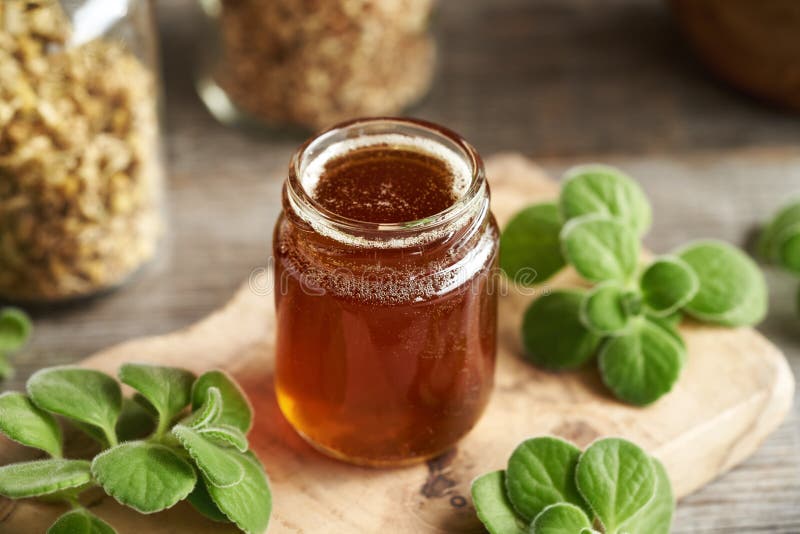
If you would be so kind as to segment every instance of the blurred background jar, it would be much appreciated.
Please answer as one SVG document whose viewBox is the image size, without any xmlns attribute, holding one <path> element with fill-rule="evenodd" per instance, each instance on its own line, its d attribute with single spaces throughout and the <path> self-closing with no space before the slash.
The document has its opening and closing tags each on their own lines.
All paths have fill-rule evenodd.
<svg viewBox="0 0 800 534">
<path fill-rule="evenodd" d="M 163 166 L 159 146 L 157 45 L 149 0 L 1 0 L 0 5 L 0 299 L 27 302 L 53 302 L 92 295 L 119 286 L 154 256 L 162 229 Z"/>
<path fill-rule="evenodd" d="M 235 123 L 248 118 L 274 127 L 293 126 L 314 130 L 348 119 L 361 116 L 395 115 L 422 98 L 429 90 L 434 72 L 436 49 L 434 40 L 429 33 L 429 23 L 435 0 L 200 0 L 210 20 L 211 36 L 204 44 L 198 83 L 200 96 L 213 114 L 224 123 Z"/>
</svg>

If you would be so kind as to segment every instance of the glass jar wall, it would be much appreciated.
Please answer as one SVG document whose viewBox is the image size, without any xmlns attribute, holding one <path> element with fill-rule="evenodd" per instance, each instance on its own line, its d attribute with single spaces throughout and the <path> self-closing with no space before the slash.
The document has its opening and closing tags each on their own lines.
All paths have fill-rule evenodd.
<svg viewBox="0 0 800 534">
<path fill-rule="evenodd" d="M 150 3 L 146 0 L 5 0 L 0 3 L 0 299 L 27 302 L 67 300 L 91 295 L 118 286 L 154 257 L 162 228 L 163 169 L 159 146 L 157 46 Z"/>
<path fill-rule="evenodd" d="M 427 29 L 435 0 L 328 0 L 321 2 L 293 0 L 201 0 L 210 21 L 211 37 L 203 42 L 206 46 L 198 86 L 201 97 L 212 112 L 223 122 L 236 122 L 246 117 L 273 126 L 296 126 L 314 130 L 360 116 L 395 115 L 427 93 L 431 83 L 435 61 L 435 44 Z"/>
</svg>

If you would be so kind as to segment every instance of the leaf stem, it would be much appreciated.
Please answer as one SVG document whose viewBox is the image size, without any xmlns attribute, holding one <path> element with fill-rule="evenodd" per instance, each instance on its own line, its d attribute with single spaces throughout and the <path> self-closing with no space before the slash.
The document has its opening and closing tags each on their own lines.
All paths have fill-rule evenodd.
<svg viewBox="0 0 800 534">
<path fill-rule="evenodd" d="M 116 447 L 119 443 L 115 431 L 103 428 L 103 432 L 110 448 Z"/>
</svg>

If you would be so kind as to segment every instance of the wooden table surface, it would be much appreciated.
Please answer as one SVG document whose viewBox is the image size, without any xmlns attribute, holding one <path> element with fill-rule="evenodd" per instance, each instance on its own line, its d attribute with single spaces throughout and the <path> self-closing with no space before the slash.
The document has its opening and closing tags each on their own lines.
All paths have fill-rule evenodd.
<svg viewBox="0 0 800 534">
<path fill-rule="evenodd" d="M 663 5 L 655 0 L 444 0 L 437 20 L 442 59 L 435 89 L 412 114 L 451 126 L 473 142 L 484 155 L 513 149 L 534 158 L 555 175 L 576 162 L 600 161 L 618 165 L 640 179 L 653 201 L 657 219 L 647 245 L 661 252 L 695 237 L 717 237 L 744 245 L 755 226 L 792 193 L 800 193 L 800 118 L 766 106 L 728 90 L 709 78 L 682 41 Z M 44 366 L 71 362 L 131 337 L 164 333 L 186 326 L 223 304 L 247 275 L 267 262 L 273 222 L 279 208 L 279 191 L 287 161 L 300 140 L 247 134 L 219 126 L 205 111 L 194 94 L 191 58 L 196 42 L 197 15 L 192 0 L 161 1 L 160 14 L 167 102 L 165 117 L 169 180 L 171 231 L 159 260 L 123 289 L 107 297 L 77 306 L 35 312 L 36 334 L 30 346 L 16 358 L 18 376 L 1 387 L 16 390 L 33 371 Z M 674 533 L 800 533 L 800 399 L 791 416 L 751 460 L 679 504 Z M 798 282 L 779 272 L 767 270 L 772 296 L 771 315 L 760 329 L 784 349 L 796 374 L 800 369 L 800 319 L 793 310 Z"/>
</svg>

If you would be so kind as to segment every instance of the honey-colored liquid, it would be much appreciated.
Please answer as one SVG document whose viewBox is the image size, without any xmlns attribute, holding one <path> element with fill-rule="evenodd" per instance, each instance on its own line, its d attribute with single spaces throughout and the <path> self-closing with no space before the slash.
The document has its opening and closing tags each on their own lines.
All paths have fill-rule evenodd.
<svg viewBox="0 0 800 534">
<path fill-rule="evenodd" d="M 291 424 L 311 443 L 330 454 L 352 462 L 370 465 L 402 465 L 434 456 L 450 448 L 473 427 L 487 403 L 493 380 L 496 331 L 496 296 L 491 294 L 491 273 L 496 261 L 497 228 L 492 217 L 428 244 L 380 250 L 334 241 L 283 215 L 276 227 L 274 243 L 278 289 L 276 295 L 278 330 L 276 352 L 276 388 L 280 407 Z M 339 215 L 366 222 L 397 223 L 417 220 L 439 213 L 456 202 L 453 173 L 443 161 L 419 151 L 382 146 L 357 149 L 328 162 L 312 194 L 317 203 Z"/>
</svg>

